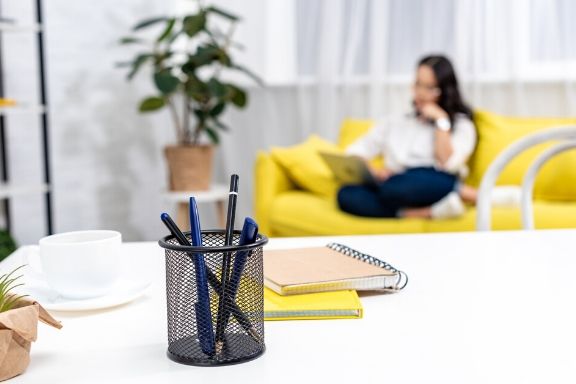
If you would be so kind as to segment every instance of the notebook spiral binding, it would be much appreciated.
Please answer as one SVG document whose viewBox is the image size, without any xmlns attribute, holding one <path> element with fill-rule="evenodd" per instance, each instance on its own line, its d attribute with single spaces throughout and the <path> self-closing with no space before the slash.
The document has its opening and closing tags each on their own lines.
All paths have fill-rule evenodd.
<svg viewBox="0 0 576 384">
<path fill-rule="evenodd" d="M 393 267 L 393 266 L 375 257 L 358 251 L 342 244 L 333 242 L 328 244 L 327 247 L 331 249 L 356 259 L 386 270 L 398 274 L 398 278 L 394 287 L 387 287 L 387 289 L 395 290 L 399 290 L 404 289 L 408 282 L 408 277 L 406 273 Z"/>
</svg>

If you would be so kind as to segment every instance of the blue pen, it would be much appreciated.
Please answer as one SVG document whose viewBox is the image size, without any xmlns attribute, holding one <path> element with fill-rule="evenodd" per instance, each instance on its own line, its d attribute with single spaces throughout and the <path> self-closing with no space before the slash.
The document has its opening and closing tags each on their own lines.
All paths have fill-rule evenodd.
<svg viewBox="0 0 576 384">
<path fill-rule="evenodd" d="M 197 324 L 197 332 L 203 352 L 211 356 L 214 354 L 214 343 L 212 330 L 211 315 L 209 309 L 209 303 L 207 299 L 208 305 L 208 313 L 206 318 L 206 314 L 202 312 L 205 305 L 198 305 L 200 302 L 194 304 L 195 308 Z M 180 244 L 186 246 L 190 246 L 190 243 L 171 218 L 167 213 L 161 213 L 161 219 Z M 197 280 L 197 288 L 199 300 L 201 300 L 201 286 L 206 286 L 199 283 L 202 278 L 198 278 L 198 274 L 201 269 L 204 271 L 204 280 L 206 280 L 206 271 L 204 261 L 201 254 L 188 254 L 191 258 L 193 262 L 197 265 L 198 255 L 202 262 L 198 264 L 200 268 L 195 267 Z M 204 297 L 208 298 L 207 293 Z M 204 319 L 208 319 L 208 321 L 204 321 Z M 218 279 L 213 276 L 214 279 Z"/>
<path fill-rule="evenodd" d="M 234 303 L 240 283 L 243 270 L 248 257 L 251 251 L 247 250 L 243 251 L 238 251 L 234 259 L 233 268 L 229 284 L 230 294 L 229 299 Z M 244 222 L 239 241 L 239 246 L 253 244 L 256 240 L 258 232 L 258 224 L 251 218 L 246 216 Z M 231 312 L 226 312 L 224 323 L 226 325 L 229 319 Z"/>
<path fill-rule="evenodd" d="M 196 320 L 199 340 L 201 345 L 202 351 L 208 355 L 213 355 L 215 351 L 215 345 L 210 306 L 208 286 L 205 261 L 202 253 L 194 253 L 194 259 L 198 299 L 195 304 Z M 189 205 L 189 210 L 191 230 L 191 240 L 192 246 L 202 246 L 202 237 L 198 210 L 195 198 L 190 196 Z"/>
<path fill-rule="evenodd" d="M 233 300 L 235 299 L 240 282 L 241 275 L 248 256 L 251 251 L 238 251 L 235 257 L 232 274 L 230 281 L 230 290 Z M 246 216 L 240 236 L 239 242 L 239 246 L 253 244 L 256 240 L 258 232 L 258 224 L 251 218 Z"/>
</svg>

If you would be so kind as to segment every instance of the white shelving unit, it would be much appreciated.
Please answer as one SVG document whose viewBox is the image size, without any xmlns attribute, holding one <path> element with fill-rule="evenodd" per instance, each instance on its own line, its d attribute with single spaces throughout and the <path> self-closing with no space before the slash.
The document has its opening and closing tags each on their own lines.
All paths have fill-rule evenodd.
<svg viewBox="0 0 576 384">
<path fill-rule="evenodd" d="M 22 105 L 15 105 L 17 106 L 12 106 L 0 107 L 0 115 L 8 116 L 13 115 L 28 115 L 30 114 L 35 115 L 39 115 L 45 112 L 47 110 L 43 106 L 37 105 L 32 106 Z"/>
<path fill-rule="evenodd" d="M 10 23 L 4 22 L 0 22 L 0 31 L 3 32 L 28 32 L 32 33 L 41 31 L 42 27 L 40 24 L 25 25 L 21 25 Z"/>
<path fill-rule="evenodd" d="M 45 193 L 49 191 L 49 186 L 46 184 L 40 184 L 36 185 L 28 184 L 23 184 L 0 183 L 0 199 L 4 199 L 18 196 L 35 195 Z"/>
<path fill-rule="evenodd" d="M 49 235 L 53 232 L 52 217 L 50 160 L 49 149 L 47 94 L 45 74 L 42 0 L 32 0 L 35 4 L 35 23 L 22 24 L 15 21 L 2 19 L 0 14 L 0 98 L 11 96 L 4 93 L 4 74 L 2 56 L 11 54 L 2 51 L 2 43 L 4 38 L 8 38 L 11 33 L 30 33 L 36 35 L 36 45 L 38 61 L 36 77 L 38 78 L 39 92 L 37 105 L 31 104 L 18 104 L 14 106 L 0 106 L 0 201 L 3 208 L 4 220 L 7 231 L 11 231 L 11 223 L 10 200 L 15 197 L 34 195 L 44 195 L 45 205 L 46 231 Z M 14 115 L 36 115 L 40 121 L 41 147 L 43 163 L 43 180 L 39 180 L 37 184 L 17 184 L 10 181 L 8 146 L 6 130 L 9 129 L 9 117 Z M 1 11 L 2 0 L 0 0 L 0 13 Z"/>
</svg>

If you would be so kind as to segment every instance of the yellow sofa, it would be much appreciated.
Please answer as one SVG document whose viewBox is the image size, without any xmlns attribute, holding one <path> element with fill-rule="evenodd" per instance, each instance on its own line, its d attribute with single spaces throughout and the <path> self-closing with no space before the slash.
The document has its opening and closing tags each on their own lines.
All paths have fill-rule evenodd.
<svg viewBox="0 0 576 384">
<path fill-rule="evenodd" d="M 350 215 L 339 210 L 335 198 L 338 186 L 317 151 L 341 151 L 370 128 L 373 122 L 365 120 L 347 120 L 342 123 L 338 144 L 328 142 L 314 135 L 305 142 L 292 147 L 273 148 L 268 152 L 258 152 L 255 166 L 255 215 L 261 231 L 269 236 L 295 236 L 361 234 L 467 231 L 475 230 L 475 206 L 468 207 L 464 215 L 456 219 L 435 220 L 423 219 L 367 218 Z M 553 159 L 543 167 L 537 178 L 534 193 L 535 200 L 534 204 L 535 222 L 537 228 L 576 228 L 576 151 L 569 151 Z M 502 150 L 520 137 L 552 126 L 575 125 L 576 119 L 518 118 L 501 116 L 485 111 L 479 111 L 474 114 L 479 139 L 474 155 L 469 161 L 470 174 L 466 181 L 470 185 L 478 186 L 487 167 Z M 500 176 L 496 185 L 520 185 L 526 169 L 542 150 L 551 144 L 545 144 L 527 151 L 509 164 Z M 521 228 L 520 208 L 495 207 L 492 211 L 492 227 L 497 230 L 516 229 Z"/>
</svg>

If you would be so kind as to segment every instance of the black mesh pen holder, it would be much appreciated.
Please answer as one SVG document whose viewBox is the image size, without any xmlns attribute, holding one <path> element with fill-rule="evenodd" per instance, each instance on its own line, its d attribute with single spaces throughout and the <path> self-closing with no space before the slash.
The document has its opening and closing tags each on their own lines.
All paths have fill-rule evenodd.
<svg viewBox="0 0 576 384">
<path fill-rule="evenodd" d="M 241 363 L 257 358 L 265 352 L 263 314 L 264 310 L 263 289 L 263 247 L 269 240 L 260 234 L 254 244 L 238 246 L 240 231 L 234 231 L 233 244 L 225 247 L 225 230 L 202 230 L 202 247 L 184 246 L 180 245 L 173 236 L 168 236 L 159 241 L 159 245 L 165 249 L 166 263 L 166 277 L 168 340 L 168 357 L 177 362 L 190 365 L 211 366 Z M 224 256 L 229 260 L 228 278 L 225 287 L 223 304 L 219 302 L 222 292 L 222 266 Z M 197 279 L 198 272 L 202 273 L 201 257 L 204 261 L 205 267 L 206 284 L 202 286 L 202 278 Z M 225 310 L 219 314 L 219 305 L 224 305 Z M 206 292 L 207 285 L 208 298 L 201 292 Z M 186 232 L 186 236 L 190 241 L 190 233 Z M 237 289 L 233 290 L 235 282 Z"/>
</svg>

